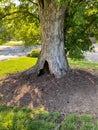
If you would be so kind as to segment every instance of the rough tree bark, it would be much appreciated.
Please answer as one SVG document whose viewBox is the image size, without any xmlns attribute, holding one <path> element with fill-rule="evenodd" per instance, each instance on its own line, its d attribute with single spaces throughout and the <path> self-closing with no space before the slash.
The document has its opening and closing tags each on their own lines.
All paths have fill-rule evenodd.
<svg viewBox="0 0 98 130">
<path fill-rule="evenodd" d="M 44 72 L 49 72 L 55 76 L 55 77 L 59 78 L 65 75 L 68 70 L 68 64 L 67 59 L 65 55 L 64 46 L 64 16 L 66 8 L 66 6 L 62 6 L 62 7 L 57 6 L 56 0 L 39 0 L 39 7 L 41 31 L 41 40 L 42 44 L 41 53 L 37 63 L 34 69 L 30 70 L 30 72 L 34 71 L 34 70 L 38 72 L 38 76 L 39 75 Z"/>
</svg>

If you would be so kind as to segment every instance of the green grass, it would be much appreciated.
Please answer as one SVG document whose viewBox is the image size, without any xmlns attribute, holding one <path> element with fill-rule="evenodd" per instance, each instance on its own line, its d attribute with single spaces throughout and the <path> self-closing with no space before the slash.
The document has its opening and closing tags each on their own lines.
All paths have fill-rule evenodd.
<svg viewBox="0 0 98 130">
<path fill-rule="evenodd" d="M 76 68 L 80 68 L 89 69 L 98 70 L 98 63 L 90 62 L 89 62 L 82 60 L 79 61 L 79 60 L 74 61 L 76 60 L 71 60 L 69 57 L 68 62 L 69 60 L 69 65 L 72 67 Z"/>
<path fill-rule="evenodd" d="M 10 74 L 17 72 L 23 71 L 33 66 L 33 64 L 34 66 L 37 60 L 37 58 L 23 57 L 19 58 L 17 58 L 1 62 L 0 63 L 0 78 L 1 78 Z M 76 61 L 69 59 L 67 60 L 69 60 L 69 64 L 71 67 L 78 68 L 82 68 L 89 69 L 98 70 L 98 63 L 87 62 L 82 60 L 80 61 Z"/>
<path fill-rule="evenodd" d="M 55 128 L 58 120 L 60 119 L 53 114 L 50 114 L 42 109 L 38 110 L 33 110 L 33 111 L 30 109 L 26 108 L 12 107 L 0 106 L 0 130 L 51 130 Z"/>
<path fill-rule="evenodd" d="M 17 58 L 5 61 L 1 62 L 0 63 L 0 78 L 1 78 L 8 75 L 13 73 L 22 71 L 27 69 L 33 66 L 33 64 L 34 66 L 37 60 L 37 58 L 23 57 L 19 58 Z"/>
<path fill-rule="evenodd" d="M 23 42 L 21 41 L 9 41 L 5 43 L 2 45 L 9 46 L 22 46 L 23 44 Z"/>
<path fill-rule="evenodd" d="M 85 115 L 71 114 L 73 115 L 68 115 L 66 116 L 66 120 L 62 122 L 61 127 L 61 129 L 59 130 L 98 130 L 98 120 L 94 120 L 92 116 L 90 115 Z"/>
<path fill-rule="evenodd" d="M 98 130 L 98 120 L 94 120 L 92 116 L 90 115 L 79 115 L 75 114 L 67 115 L 66 118 L 65 117 L 62 122 L 61 118 L 62 117 L 58 112 L 50 113 L 48 112 L 43 109 L 40 109 L 32 110 L 28 108 L 12 107 L 8 106 L 10 107 L 4 106 L 0 106 L 0 130 Z"/>
</svg>

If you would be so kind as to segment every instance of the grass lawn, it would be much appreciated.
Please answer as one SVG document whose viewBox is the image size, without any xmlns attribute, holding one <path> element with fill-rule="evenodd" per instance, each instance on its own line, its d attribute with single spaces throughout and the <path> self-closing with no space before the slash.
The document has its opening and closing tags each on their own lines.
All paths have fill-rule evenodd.
<svg viewBox="0 0 98 130">
<path fill-rule="evenodd" d="M 1 78 L 8 75 L 13 73 L 22 71 L 27 69 L 33 66 L 33 64 L 34 66 L 37 60 L 37 58 L 23 57 L 19 58 L 17 58 L 5 61 L 1 62 L 0 63 L 0 78 Z"/>
<path fill-rule="evenodd" d="M 21 41 L 9 41 L 3 44 L 5 46 L 19 46 L 23 45 L 23 42 Z"/>
<path fill-rule="evenodd" d="M 80 68 L 89 69 L 98 70 L 98 63 L 90 62 L 85 61 L 81 60 L 80 61 L 78 60 L 75 61 L 75 60 L 68 59 L 69 63 L 69 64 L 71 67 Z"/>
<path fill-rule="evenodd" d="M 38 110 L 33 110 L 26 108 L 14 107 L 10 107 L 0 106 L 0 130 L 98 130 L 98 121 L 93 119 L 94 118 L 90 115 L 79 115 L 75 114 L 63 116 L 56 112 L 52 113 L 47 112 L 42 109 Z"/>
<path fill-rule="evenodd" d="M 22 71 L 27 69 L 33 66 L 33 64 L 34 66 L 37 60 L 37 58 L 23 57 L 20 58 L 17 58 L 1 62 L 0 63 L 0 78 L 1 78 L 8 75 L 13 73 Z M 69 61 L 69 65 L 72 67 L 76 68 L 80 68 L 91 69 L 98 70 L 98 63 L 95 63 L 83 61 L 82 60 L 80 61 L 74 61 L 70 59 L 68 59 Z"/>
</svg>

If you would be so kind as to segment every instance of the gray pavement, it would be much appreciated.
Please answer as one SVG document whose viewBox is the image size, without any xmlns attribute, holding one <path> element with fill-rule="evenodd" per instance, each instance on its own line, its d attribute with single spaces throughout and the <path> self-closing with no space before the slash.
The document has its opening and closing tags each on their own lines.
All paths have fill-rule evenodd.
<svg viewBox="0 0 98 130">
<path fill-rule="evenodd" d="M 28 48 L 26 48 L 22 46 L 0 46 L 0 61 L 8 60 L 9 59 L 18 57 L 27 55 L 32 49 L 40 49 L 40 46 L 34 46 L 36 47 L 32 46 Z M 95 48 L 95 52 L 86 52 L 85 55 L 85 60 L 87 61 L 94 62 L 98 62 L 98 44 L 94 44 Z"/>
<path fill-rule="evenodd" d="M 23 46 L 0 46 L 0 61 L 2 61 L 14 58 L 21 57 L 21 56 L 25 56 L 33 49 L 37 49 L 41 47 L 39 46 L 33 46 L 26 48 Z"/>
<path fill-rule="evenodd" d="M 98 62 L 98 44 L 94 44 L 95 50 L 94 48 L 94 52 L 87 52 L 83 55 L 85 55 L 85 60 L 91 62 Z"/>
</svg>

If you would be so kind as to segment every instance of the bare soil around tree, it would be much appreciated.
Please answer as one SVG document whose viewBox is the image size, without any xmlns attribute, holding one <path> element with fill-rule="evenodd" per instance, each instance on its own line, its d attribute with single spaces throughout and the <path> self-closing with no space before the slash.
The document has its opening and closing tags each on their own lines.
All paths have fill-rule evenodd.
<svg viewBox="0 0 98 130">
<path fill-rule="evenodd" d="M 92 116 L 98 117 L 98 72 L 85 70 L 75 69 L 71 69 L 67 74 L 66 76 L 60 79 L 57 79 L 50 75 L 46 75 L 46 74 L 39 77 L 36 76 L 36 74 L 28 75 L 28 76 L 23 73 L 20 73 L 12 75 L 4 79 L 3 80 L 1 84 L 0 91 L 0 104 L 2 104 L 14 106 L 21 106 L 28 107 L 32 109 L 39 108 L 43 108 L 46 110 L 51 111 L 49 112 L 57 111 L 61 113 L 89 113 L 94 115 Z"/>
</svg>

